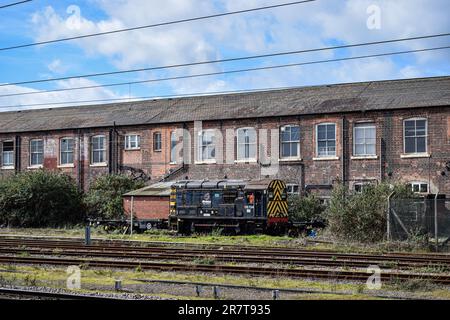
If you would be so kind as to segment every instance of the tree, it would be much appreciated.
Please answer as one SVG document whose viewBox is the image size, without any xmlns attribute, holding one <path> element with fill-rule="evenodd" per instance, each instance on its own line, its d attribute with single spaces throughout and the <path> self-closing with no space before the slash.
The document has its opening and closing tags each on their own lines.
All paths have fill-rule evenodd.
<svg viewBox="0 0 450 320">
<path fill-rule="evenodd" d="M 38 170 L 17 174 L 0 181 L 0 222 L 13 226 L 28 227 L 58 227 L 76 224 L 82 222 L 84 218 L 84 211 L 82 203 L 82 195 L 78 190 L 75 182 L 70 176 L 57 172 L 53 172 L 42 170 Z"/>
<path fill-rule="evenodd" d="M 345 186 L 341 185 L 334 188 L 332 194 L 329 207 L 327 209 L 326 216 L 330 232 L 337 238 L 344 240 L 364 242 L 377 242 L 383 240 L 386 230 L 386 220 L 387 200 L 390 194 L 395 190 L 394 197 L 403 199 L 415 197 L 410 188 L 405 185 L 396 185 L 392 186 L 385 183 L 378 185 L 366 186 L 361 193 L 352 193 Z"/>
<path fill-rule="evenodd" d="M 325 208 L 321 203 L 319 198 L 318 198 L 312 194 L 304 196 L 292 195 L 288 196 L 289 214 L 291 220 L 297 222 L 311 222 L 315 220 L 321 219 L 323 213 Z"/>
<path fill-rule="evenodd" d="M 110 220 L 122 219 L 124 217 L 124 213 L 122 199 L 124 193 L 144 187 L 144 182 L 136 181 L 129 176 L 117 174 L 118 175 L 103 175 L 94 180 L 84 198 L 84 202 L 87 209 L 88 215 L 91 218 Z"/>
</svg>

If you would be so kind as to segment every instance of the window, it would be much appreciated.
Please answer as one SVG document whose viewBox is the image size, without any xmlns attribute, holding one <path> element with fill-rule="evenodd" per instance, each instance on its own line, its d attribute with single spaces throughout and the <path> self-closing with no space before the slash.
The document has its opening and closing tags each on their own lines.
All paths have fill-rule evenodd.
<svg viewBox="0 0 450 320">
<path fill-rule="evenodd" d="M 176 150 L 177 142 L 177 136 L 175 131 L 172 131 L 171 133 L 170 146 L 171 153 L 170 154 L 170 162 L 172 163 L 176 163 L 177 159 L 176 158 L 176 154 L 177 148 Z"/>
<path fill-rule="evenodd" d="M 215 139 L 214 130 L 206 130 L 199 133 L 198 154 L 198 159 L 199 161 L 203 161 L 214 160 L 215 158 Z"/>
<path fill-rule="evenodd" d="M 281 154 L 281 158 L 300 158 L 300 126 L 289 125 L 281 127 L 281 131 L 280 138 L 281 142 L 280 144 Z"/>
<path fill-rule="evenodd" d="M 428 183 L 422 182 L 413 182 L 411 183 L 410 184 L 411 188 L 414 193 L 428 193 Z"/>
<path fill-rule="evenodd" d="M 256 160 L 257 140 L 256 130 L 253 128 L 242 128 L 237 130 L 237 160 Z"/>
<path fill-rule="evenodd" d="M 91 164 L 101 164 L 106 162 L 106 141 L 105 136 L 95 136 L 91 138 Z"/>
<path fill-rule="evenodd" d="M 404 121 L 404 151 L 406 154 L 425 153 L 427 152 L 427 119 L 410 119 Z"/>
<path fill-rule="evenodd" d="M 353 187 L 355 192 L 358 193 L 363 193 L 364 191 L 365 190 L 371 186 L 371 184 L 367 182 L 356 182 L 358 183 L 354 183 Z"/>
<path fill-rule="evenodd" d="M 2 145 L 2 166 L 5 167 L 10 167 L 14 166 L 14 142 L 12 141 L 4 141 Z"/>
<path fill-rule="evenodd" d="M 295 184 L 287 184 L 286 187 L 288 196 L 289 195 L 298 195 L 299 193 L 299 185 Z"/>
<path fill-rule="evenodd" d="M 125 149 L 128 150 L 135 150 L 140 149 L 140 136 L 138 135 L 126 135 L 125 138 Z"/>
<path fill-rule="evenodd" d="M 74 139 L 72 138 L 62 138 L 60 141 L 60 164 L 62 165 L 73 164 L 74 144 Z"/>
<path fill-rule="evenodd" d="M 43 140 L 41 139 L 33 139 L 31 140 L 30 141 L 30 166 L 39 166 L 43 165 L 43 157 L 44 149 Z"/>
<path fill-rule="evenodd" d="M 336 156 L 336 125 L 332 123 L 328 123 L 326 124 L 321 124 L 317 125 L 317 157 L 323 157 Z"/>
<path fill-rule="evenodd" d="M 366 123 L 362 123 L 360 124 L 356 124 L 354 128 L 354 148 L 353 152 L 355 156 L 371 156 L 376 155 L 376 128 L 374 124 Z"/>
<path fill-rule="evenodd" d="M 156 151 L 161 151 L 162 147 L 162 137 L 161 132 L 155 132 L 153 135 L 153 150 Z"/>
</svg>

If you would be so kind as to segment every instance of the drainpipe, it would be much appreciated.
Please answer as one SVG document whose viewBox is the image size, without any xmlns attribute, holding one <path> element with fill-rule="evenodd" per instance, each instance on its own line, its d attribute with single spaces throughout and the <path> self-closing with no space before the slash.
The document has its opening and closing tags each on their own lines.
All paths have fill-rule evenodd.
<svg viewBox="0 0 450 320">
<path fill-rule="evenodd" d="M 347 171 L 346 164 L 347 145 L 346 132 L 346 118 L 344 115 L 341 122 L 341 132 L 342 158 L 341 162 L 342 170 L 342 175 L 341 173 L 342 178 L 342 182 L 345 187 L 347 184 L 346 169 Z"/>
<path fill-rule="evenodd" d="M 21 171 L 21 137 L 17 135 L 15 138 L 15 172 L 17 173 Z"/>
<path fill-rule="evenodd" d="M 78 139 L 78 159 L 77 172 L 77 176 L 78 188 L 80 191 L 84 189 L 82 173 L 83 173 L 83 169 L 82 152 L 83 145 L 82 143 L 82 139 L 81 130 L 78 129 L 77 131 Z"/>
<path fill-rule="evenodd" d="M 434 218 L 435 244 L 435 250 L 438 251 L 438 242 L 439 244 L 438 237 L 438 220 L 437 216 L 438 206 L 437 197 L 438 199 L 439 190 L 437 190 L 434 201 Z"/>
</svg>

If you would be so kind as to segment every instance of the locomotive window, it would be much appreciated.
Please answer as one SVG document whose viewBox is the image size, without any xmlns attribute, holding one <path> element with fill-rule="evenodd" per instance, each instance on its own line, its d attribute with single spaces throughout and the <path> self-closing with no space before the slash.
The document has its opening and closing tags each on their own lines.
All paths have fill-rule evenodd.
<svg viewBox="0 0 450 320">
<path fill-rule="evenodd" d="M 237 193 L 234 191 L 224 191 L 223 196 L 223 203 L 226 204 L 234 204 L 234 202 L 237 196 Z"/>
<path fill-rule="evenodd" d="M 212 207 L 218 207 L 222 202 L 222 196 L 221 192 L 213 192 L 212 195 Z"/>
</svg>

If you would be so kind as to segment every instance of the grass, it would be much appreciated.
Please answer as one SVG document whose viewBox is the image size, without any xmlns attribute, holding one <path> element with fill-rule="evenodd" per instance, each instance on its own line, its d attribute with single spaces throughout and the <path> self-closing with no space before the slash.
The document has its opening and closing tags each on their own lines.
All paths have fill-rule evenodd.
<svg viewBox="0 0 450 320">
<path fill-rule="evenodd" d="M 81 270 L 81 284 L 84 291 L 86 288 L 99 287 L 104 291 L 113 290 L 115 279 L 121 279 L 123 287 L 134 284 L 144 284 L 136 279 L 157 280 L 168 280 L 190 282 L 200 282 L 222 284 L 229 284 L 260 287 L 294 289 L 302 289 L 332 292 L 327 294 L 319 293 L 309 293 L 289 294 L 289 299 L 374 299 L 378 291 L 367 290 L 364 284 L 356 283 L 333 282 L 320 280 L 293 279 L 282 277 L 259 277 L 216 274 L 213 276 L 206 274 L 170 272 L 136 270 L 86 269 Z M 9 272 L 0 272 L 0 285 L 13 284 L 31 286 L 35 285 L 59 288 L 65 288 L 68 275 L 65 267 L 51 267 L 43 268 L 36 266 L 25 266 L 17 265 L 13 267 L 9 265 L 0 265 L 0 270 L 8 270 Z M 410 281 L 396 282 L 388 284 L 383 284 L 383 290 L 389 292 L 405 292 L 419 297 L 430 298 L 450 299 L 450 290 L 422 280 L 412 280 Z M 195 299 L 196 297 L 178 297 L 156 294 L 150 294 L 154 296 L 158 296 L 170 298 L 190 298 Z M 350 293 L 349 295 L 339 295 L 340 290 Z"/>
</svg>

